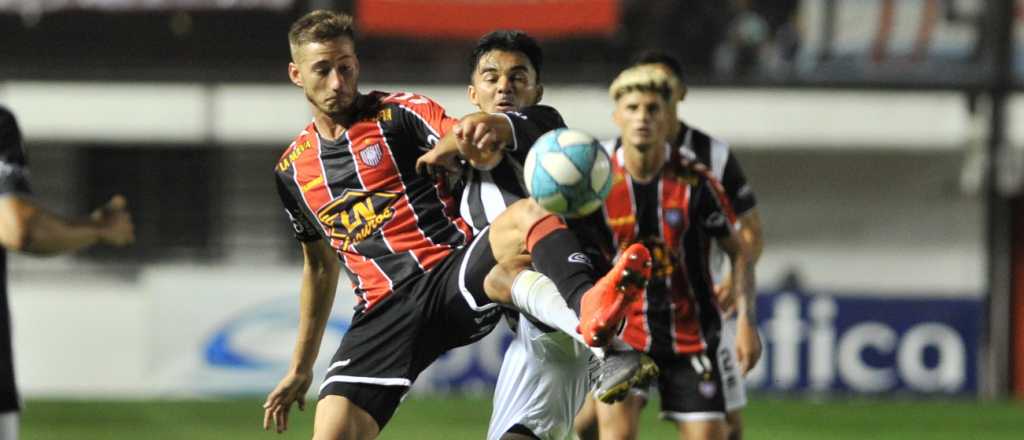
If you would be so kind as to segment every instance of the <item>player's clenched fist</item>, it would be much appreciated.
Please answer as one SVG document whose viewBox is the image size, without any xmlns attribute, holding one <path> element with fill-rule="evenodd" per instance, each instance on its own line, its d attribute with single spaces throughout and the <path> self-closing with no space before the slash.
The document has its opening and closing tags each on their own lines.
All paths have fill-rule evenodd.
<svg viewBox="0 0 1024 440">
<path fill-rule="evenodd" d="M 103 206 L 97 209 L 91 213 L 91 219 L 98 224 L 100 228 L 99 233 L 100 241 L 106 244 L 116 246 L 122 246 L 130 244 L 134 242 L 134 227 L 131 216 L 127 209 L 127 200 L 121 195 L 115 195 Z"/>
</svg>

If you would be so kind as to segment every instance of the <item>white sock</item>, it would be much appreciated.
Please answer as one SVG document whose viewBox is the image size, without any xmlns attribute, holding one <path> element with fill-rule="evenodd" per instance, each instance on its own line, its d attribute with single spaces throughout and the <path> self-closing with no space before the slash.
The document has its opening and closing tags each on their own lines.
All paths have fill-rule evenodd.
<svg viewBox="0 0 1024 440">
<path fill-rule="evenodd" d="M 5 440 L 17 440 L 18 436 L 19 414 L 17 411 L 6 412 L 0 413 L 0 439 Z"/>
<path fill-rule="evenodd" d="M 512 302 L 519 310 L 532 316 L 544 324 L 559 330 L 569 335 L 579 342 L 585 344 L 583 338 L 577 331 L 579 320 L 575 313 L 568 306 L 555 285 L 549 278 L 538 272 L 529 270 L 524 270 L 517 275 L 513 281 L 511 290 Z"/>
<path fill-rule="evenodd" d="M 618 336 L 614 336 L 606 347 L 591 347 L 585 343 L 582 336 L 577 330 L 579 320 L 574 311 L 570 309 L 551 279 L 538 272 L 529 270 L 524 270 L 517 275 L 513 281 L 511 289 L 512 302 L 518 309 L 532 316 L 546 325 L 557 329 L 571 336 L 578 342 L 587 347 L 600 359 L 604 359 L 606 350 L 621 351 L 630 351 L 634 349 Z"/>
</svg>

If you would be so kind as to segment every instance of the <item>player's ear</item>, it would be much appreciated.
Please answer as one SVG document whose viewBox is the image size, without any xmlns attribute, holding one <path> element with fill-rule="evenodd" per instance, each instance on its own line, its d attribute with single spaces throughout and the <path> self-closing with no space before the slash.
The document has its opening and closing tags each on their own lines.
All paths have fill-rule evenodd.
<svg viewBox="0 0 1024 440">
<path fill-rule="evenodd" d="M 471 83 L 467 88 L 467 96 L 470 102 L 475 106 L 479 107 L 478 93 L 475 87 Z"/>
<path fill-rule="evenodd" d="M 544 89 L 543 85 L 538 83 L 536 86 L 537 94 L 536 100 L 535 100 L 534 104 L 538 104 L 542 101 Z"/>
<path fill-rule="evenodd" d="M 623 126 L 623 118 L 621 113 L 619 110 L 618 102 L 616 101 L 613 108 L 612 115 L 612 119 L 615 124 L 621 129 Z"/>
<path fill-rule="evenodd" d="M 302 80 L 300 74 L 299 68 L 294 62 L 290 62 L 288 66 L 288 76 L 292 83 L 300 87 L 304 86 L 303 85 Z"/>
</svg>

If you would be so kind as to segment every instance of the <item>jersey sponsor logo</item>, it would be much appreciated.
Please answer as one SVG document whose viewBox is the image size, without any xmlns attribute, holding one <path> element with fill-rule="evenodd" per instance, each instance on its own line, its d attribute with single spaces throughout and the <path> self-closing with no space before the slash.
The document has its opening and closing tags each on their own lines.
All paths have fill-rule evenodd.
<svg viewBox="0 0 1024 440">
<path fill-rule="evenodd" d="M 296 144 L 294 148 L 289 152 L 278 162 L 277 169 L 282 172 L 286 171 L 292 163 L 298 159 L 302 154 L 312 146 L 310 140 L 306 140 L 300 144 Z"/>
<path fill-rule="evenodd" d="M 651 278 L 669 278 L 674 272 L 675 268 L 681 260 L 681 257 L 677 251 L 665 243 L 661 238 L 652 236 L 646 238 L 641 241 L 648 249 L 651 255 L 652 271 Z M 629 243 L 624 243 L 620 251 L 628 247 Z"/>
<path fill-rule="evenodd" d="M 382 110 L 378 112 L 377 119 L 378 121 L 382 121 L 387 122 L 392 120 L 392 109 L 388 108 Z"/>
<path fill-rule="evenodd" d="M 335 199 L 317 212 L 317 219 L 326 226 L 330 238 L 342 241 L 341 249 L 348 250 L 352 245 L 361 241 L 372 235 L 394 216 L 394 210 L 392 206 L 399 197 L 399 193 L 380 191 L 369 191 L 346 189 L 341 196 Z"/>
<path fill-rule="evenodd" d="M 383 157 L 383 151 L 377 142 L 362 149 L 359 154 L 361 160 L 367 167 L 374 167 L 380 164 Z"/>
</svg>

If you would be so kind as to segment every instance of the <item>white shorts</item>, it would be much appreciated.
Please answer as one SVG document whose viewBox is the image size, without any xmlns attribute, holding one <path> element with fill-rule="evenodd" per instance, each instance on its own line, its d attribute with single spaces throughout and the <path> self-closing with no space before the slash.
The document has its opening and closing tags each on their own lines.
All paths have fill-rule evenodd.
<svg viewBox="0 0 1024 440">
<path fill-rule="evenodd" d="M 731 412 L 746 407 L 747 399 L 744 379 L 737 361 L 736 347 L 737 319 L 734 313 L 731 317 L 722 317 L 722 325 L 721 338 L 718 349 L 717 358 L 722 378 L 723 393 L 725 400 L 726 411 Z"/>
<path fill-rule="evenodd" d="M 493 410 L 487 436 L 487 440 L 497 440 L 514 425 L 521 424 L 543 440 L 570 440 L 574 438 L 573 421 L 583 403 L 590 388 L 588 369 L 589 350 L 564 333 L 558 332 L 546 333 L 538 329 L 525 318 L 519 318 L 517 326 L 518 330 L 505 354 L 498 377 L 493 402 Z"/>
</svg>

